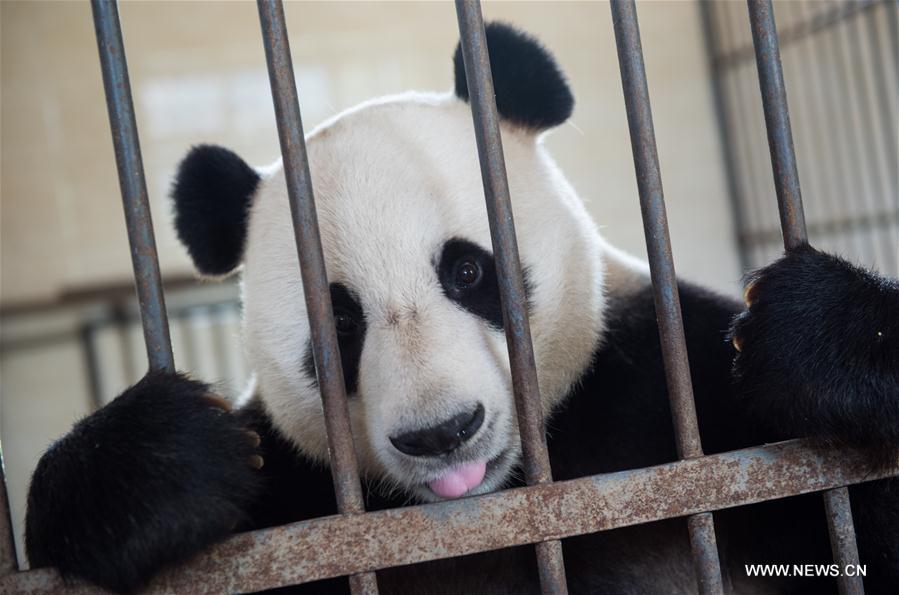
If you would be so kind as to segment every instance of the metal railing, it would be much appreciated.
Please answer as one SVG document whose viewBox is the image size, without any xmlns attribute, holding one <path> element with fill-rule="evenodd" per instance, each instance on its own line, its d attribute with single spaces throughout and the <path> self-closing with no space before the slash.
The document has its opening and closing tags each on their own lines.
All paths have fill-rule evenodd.
<svg viewBox="0 0 899 595">
<path fill-rule="evenodd" d="M 824 490 L 834 557 L 841 563 L 858 563 L 846 485 L 899 474 L 899 468 L 872 470 L 860 452 L 814 447 L 802 439 L 704 457 L 699 437 L 634 0 L 613 0 L 611 5 L 666 372 L 680 461 L 651 467 L 552 483 L 520 265 L 480 4 L 472 0 L 456 0 L 462 48 L 496 262 L 528 486 L 464 499 L 367 513 L 362 498 L 338 353 L 283 9 L 280 0 L 259 0 L 258 4 L 319 381 L 322 394 L 339 514 L 234 536 L 210 548 L 182 567 L 164 572 L 149 585 L 148 592 L 211 593 L 258 590 L 347 575 L 353 594 L 378 593 L 375 570 L 529 543 L 535 544 L 543 593 L 567 593 L 560 538 L 686 515 L 700 593 L 722 593 L 723 585 L 711 511 Z M 174 369 L 173 365 L 129 87 L 116 5 L 112 2 L 93 0 L 93 9 L 148 351 L 152 369 Z M 748 0 L 785 246 L 789 250 L 805 240 L 805 229 L 771 0 Z M 46 594 L 65 587 L 55 571 L 47 568 L 18 573 L 4 491 L 0 491 L 0 589 Z M 839 583 L 841 593 L 862 593 L 861 578 L 845 577 Z M 70 586 L 71 592 L 96 592 L 91 586 Z"/>
</svg>

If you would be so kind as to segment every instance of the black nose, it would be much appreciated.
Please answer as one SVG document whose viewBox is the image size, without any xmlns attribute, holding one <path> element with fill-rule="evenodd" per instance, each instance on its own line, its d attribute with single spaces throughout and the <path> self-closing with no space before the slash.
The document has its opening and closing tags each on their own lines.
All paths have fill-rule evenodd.
<svg viewBox="0 0 899 595">
<path fill-rule="evenodd" d="M 476 433 L 483 423 L 485 411 L 483 405 L 479 403 L 473 412 L 459 414 L 435 426 L 420 430 L 413 431 L 390 437 L 390 441 L 399 451 L 412 456 L 436 456 L 451 452 L 467 441 Z"/>
</svg>

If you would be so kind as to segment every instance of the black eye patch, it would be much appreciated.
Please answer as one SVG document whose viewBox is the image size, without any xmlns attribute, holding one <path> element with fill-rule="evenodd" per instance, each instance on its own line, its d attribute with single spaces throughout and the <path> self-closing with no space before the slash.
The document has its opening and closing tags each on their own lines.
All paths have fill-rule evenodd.
<svg viewBox="0 0 899 595">
<path fill-rule="evenodd" d="M 347 395 L 355 393 L 358 387 L 358 379 L 359 363 L 363 347 L 367 325 L 364 312 L 358 300 L 347 287 L 339 283 L 331 283 L 330 288 L 331 297 L 338 334 L 338 341 Z M 307 342 L 303 365 L 303 372 L 312 379 L 315 387 L 317 383 L 311 340 Z"/>
<path fill-rule="evenodd" d="M 464 309 L 482 318 L 497 330 L 503 330 L 503 320 L 497 274 L 493 255 L 472 242 L 454 237 L 444 244 L 436 269 L 439 280 L 446 296 Z M 526 295 L 530 295 L 531 290 L 526 269 L 523 270 Z"/>
</svg>

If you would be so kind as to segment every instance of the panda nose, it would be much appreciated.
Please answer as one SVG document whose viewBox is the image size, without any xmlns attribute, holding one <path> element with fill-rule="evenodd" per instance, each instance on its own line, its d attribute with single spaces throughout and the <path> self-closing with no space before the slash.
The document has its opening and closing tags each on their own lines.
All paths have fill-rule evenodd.
<svg viewBox="0 0 899 595">
<path fill-rule="evenodd" d="M 389 438 L 392 444 L 402 453 L 413 456 L 436 456 L 448 453 L 456 449 L 469 440 L 478 431 L 484 420 L 485 411 L 483 405 L 479 403 L 473 412 L 459 414 L 437 425 L 427 428 L 396 435 Z"/>
</svg>

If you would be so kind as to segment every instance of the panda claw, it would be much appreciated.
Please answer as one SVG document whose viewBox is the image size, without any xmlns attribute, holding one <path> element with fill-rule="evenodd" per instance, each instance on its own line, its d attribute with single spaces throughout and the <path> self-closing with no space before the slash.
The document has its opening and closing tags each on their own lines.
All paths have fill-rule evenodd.
<svg viewBox="0 0 899 595">
<path fill-rule="evenodd" d="M 732 344 L 734 348 L 737 352 L 742 352 L 742 340 L 735 334 L 732 338 Z"/>
<path fill-rule="evenodd" d="M 756 297 L 756 293 L 757 281 L 749 281 L 743 291 L 743 300 L 747 308 L 751 307 Z"/>
<path fill-rule="evenodd" d="M 264 465 L 264 460 L 261 456 L 257 455 L 253 455 L 248 457 L 247 461 L 249 466 L 254 469 L 261 469 Z"/>
<path fill-rule="evenodd" d="M 221 397 L 217 395 L 211 394 L 204 394 L 201 398 L 206 404 L 212 407 L 224 410 L 225 411 L 231 411 L 232 405 L 228 401 Z"/>
<path fill-rule="evenodd" d="M 261 442 L 261 438 L 259 434 L 252 430 L 245 430 L 245 433 L 252 447 L 256 448 L 260 446 Z"/>
</svg>

